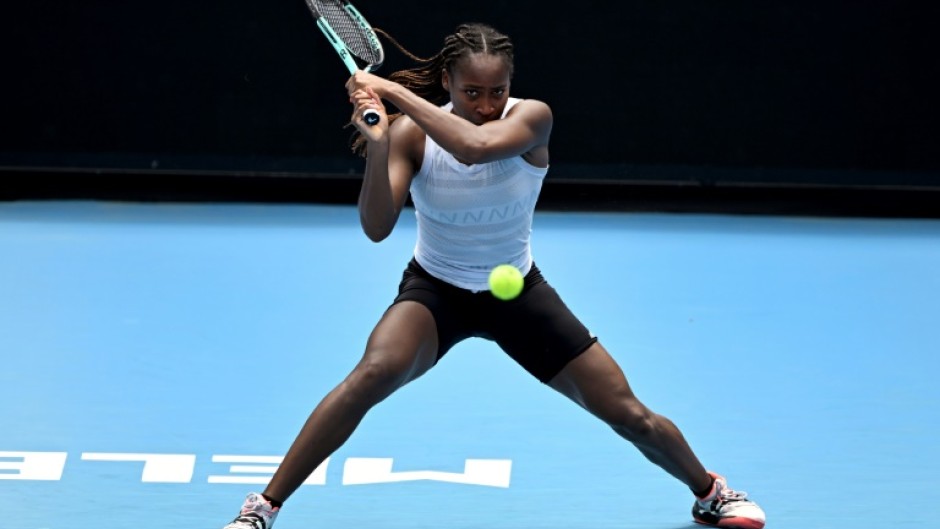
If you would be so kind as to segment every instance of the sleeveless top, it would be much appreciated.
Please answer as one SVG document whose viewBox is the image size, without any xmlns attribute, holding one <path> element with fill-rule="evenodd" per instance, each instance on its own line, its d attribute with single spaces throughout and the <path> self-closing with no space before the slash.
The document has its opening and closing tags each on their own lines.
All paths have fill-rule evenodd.
<svg viewBox="0 0 940 529">
<path fill-rule="evenodd" d="M 525 275 L 532 266 L 530 238 L 534 209 L 548 168 L 534 167 L 520 156 L 479 164 L 465 165 L 426 136 L 424 155 L 420 169 L 411 182 L 410 191 L 417 220 L 417 241 L 414 252 L 415 259 L 429 274 L 455 286 L 473 291 L 488 290 L 488 274 L 498 264 L 512 264 Z M 509 98 L 501 118 L 521 99 Z M 453 106 L 449 103 L 441 107 L 448 111 Z"/>
</svg>

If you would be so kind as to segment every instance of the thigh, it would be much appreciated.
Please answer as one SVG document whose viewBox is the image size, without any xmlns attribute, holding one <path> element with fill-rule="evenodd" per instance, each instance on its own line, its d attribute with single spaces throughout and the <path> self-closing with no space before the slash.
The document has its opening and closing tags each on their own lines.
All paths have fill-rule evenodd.
<svg viewBox="0 0 940 529">
<path fill-rule="evenodd" d="M 643 406 L 635 396 L 621 368 L 600 343 L 596 342 L 583 353 L 564 367 L 549 383 L 551 387 L 568 397 L 594 415 L 608 422 L 621 418 L 625 410 L 639 411 Z"/>
<path fill-rule="evenodd" d="M 492 338 L 505 352 L 530 373 L 544 383 L 549 382 L 572 361 L 596 343 L 596 339 L 566 305 L 552 286 L 542 278 L 537 268 L 533 266 L 533 270 L 526 278 L 526 285 L 522 295 L 508 302 L 493 299 L 488 302 L 490 306 L 487 311 L 488 328 Z"/>
<path fill-rule="evenodd" d="M 423 305 L 430 312 L 436 331 L 436 359 L 440 360 L 454 345 L 473 335 L 473 308 L 475 296 L 468 291 L 458 288 L 432 276 L 412 258 L 404 272 L 394 304 L 410 301 Z"/>
<path fill-rule="evenodd" d="M 419 377 L 430 369 L 435 363 L 437 358 L 438 340 L 434 319 L 427 307 L 412 301 L 404 301 L 390 305 L 370 335 L 363 357 L 358 367 L 365 368 L 382 376 L 391 378 L 400 386 Z"/>
</svg>

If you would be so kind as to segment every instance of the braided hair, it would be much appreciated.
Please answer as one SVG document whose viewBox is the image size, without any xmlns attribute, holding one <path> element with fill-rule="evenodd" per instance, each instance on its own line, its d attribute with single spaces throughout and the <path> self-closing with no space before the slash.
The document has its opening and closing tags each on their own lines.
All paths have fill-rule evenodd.
<svg viewBox="0 0 940 529">
<path fill-rule="evenodd" d="M 376 29 L 377 33 L 390 42 L 409 58 L 418 63 L 416 67 L 400 70 L 389 75 L 388 79 L 401 85 L 423 98 L 439 106 L 447 101 L 449 94 L 442 86 L 442 72 L 447 71 L 452 77 L 455 64 L 462 59 L 477 53 L 500 56 L 506 61 L 512 73 L 514 55 L 512 43 L 508 36 L 485 24 L 479 23 L 466 23 L 458 26 L 454 33 L 445 37 L 443 48 L 435 55 L 427 59 L 419 57 L 407 50 L 386 32 Z M 366 141 L 357 130 L 353 138 L 352 151 L 362 156 L 366 156 Z M 401 112 L 389 115 L 389 124 L 401 116 Z"/>
</svg>

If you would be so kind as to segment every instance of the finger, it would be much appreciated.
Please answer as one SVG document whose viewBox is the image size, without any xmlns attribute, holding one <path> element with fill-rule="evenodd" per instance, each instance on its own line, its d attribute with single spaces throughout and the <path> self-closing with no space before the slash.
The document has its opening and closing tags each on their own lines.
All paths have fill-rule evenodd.
<svg viewBox="0 0 940 529">
<path fill-rule="evenodd" d="M 354 108 L 358 111 L 363 111 L 367 109 L 378 109 L 373 100 L 365 98 L 357 99 L 354 103 Z"/>
</svg>

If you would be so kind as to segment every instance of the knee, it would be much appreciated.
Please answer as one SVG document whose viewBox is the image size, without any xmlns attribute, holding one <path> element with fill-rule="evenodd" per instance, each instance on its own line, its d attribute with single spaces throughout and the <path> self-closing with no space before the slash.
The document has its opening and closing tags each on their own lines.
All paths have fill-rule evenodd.
<svg viewBox="0 0 940 529">
<path fill-rule="evenodd" d="M 373 404 L 383 399 L 404 384 L 407 380 L 407 368 L 384 359 L 365 357 L 347 378 L 345 384 L 347 391 L 347 395 L 357 400 L 369 401 Z"/>
<path fill-rule="evenodd" d="M 640 402 L 633 400 L 623 404 L 620 408 L 611 418 L 608 423 L 617 433 L 635 443 L 642 443 L 656 434 L 656 416 Z"/>
</svg>

